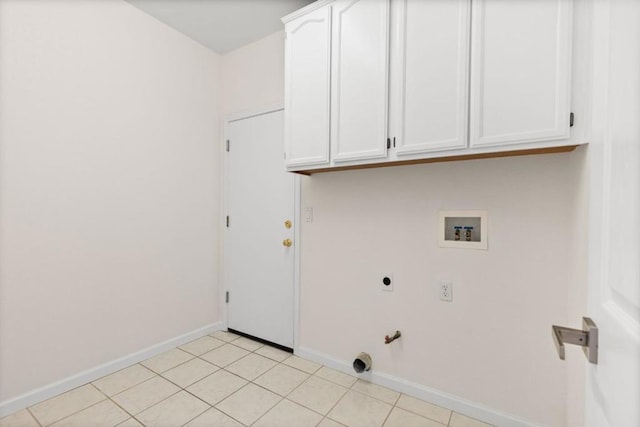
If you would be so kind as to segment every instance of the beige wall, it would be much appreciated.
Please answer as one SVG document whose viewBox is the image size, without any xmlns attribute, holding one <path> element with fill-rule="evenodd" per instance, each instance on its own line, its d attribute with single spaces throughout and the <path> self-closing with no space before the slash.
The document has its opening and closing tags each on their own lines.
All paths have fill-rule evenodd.
<svg viewBox="0 0 640 427">
<path fill-rule="evenodd" d="M 177 336 L 219 321 L 218 246 L 220 160 L 218 146 L 219 56 L 122 1 L 31 1 L 1 0 L 0 5 L 0 352 L 0 402 Z"/>
<path fill-rule="evenodd" d="M 0 0 L 0 292 L 1 400 L 219 320 L 218 249 L 219 157 L 217 117 L 283 103 L 283 35 L 281 31 L 220 58 L 134 9 L 120 2 L 37 3 Z M 303 205 L 314 207 L 314 223 L 303 223 L 300 345 L 347 363 L 362 349 L 373 354 L 375 369 L 543 424 L 565 425 L 567 363 L 559 362 L 550 338 L 550 323 L 573 324 L 582 304 L 568 299 L 584 295 L 579 221 L 583 221 L 582 151 L 568 154 L 460 162 L 321 174 L 303 180 Z M 489 214 L 489 251 L 471 251 L 437 248 L 436 233 L 438 209 L 487 209 Z M 452 280 L 454 302 L 441 303 L 435 294 L 438 280 Z M 395 292 L 382 294 L 377 284 L 381 274 L 394 272 Z M 383 336 L 397 329 L 403 331 L 403 339 L 389 347 L 382 344 Z M 578 351 L 568 351 L 567 358 L 579 358 Z"/>
<path fill-rule="evenodd" d="M 349 363 L 361 350 L 371 354 L 376 371 L 414 382 L 538 423 L 557 426 L 564 425 L 568 366 L 559 360 L 551 340 L 551 324 L 567 323 L 568 267 L 571 257 L 574 160 L 567 154 L 469 161 L 320 174 L 304 179 L 303 205 L 314 207 L 314 223 L 302 223 L 302 256 L 300 345 Z M 442 209 L 487 209 L 489 250 L 465 250 L 438 247 L 438 211 Z M 441 302 L 436 294 L 439 280 L 453 281 L 453 303 Z M 386 272 L 394 272 L 394 292 L 382 292 L 378 283 Z M 386 346 L 383 337 L 399 329 L 403 335 L 400 341 Z"/>
<path fill-rule="evenodd" d="M 551 340 L 551 323 L 575 325 L 577 312 L 584 309 L 584 229 L 584 192 L 582 186 L 584 148 L 574 153 L 458 162 L 319 174 L 303 178 L 302 204 L 314 208 L 314 223 L 302 223 L 302 267 L 300 311 L 300 347 L 350 364 L 357 352 L 368 351 L 373 357 L 376 371 L 427 386 L 517 417 L 548 425 L 578 425 L 581 405 L 568 407 L 567 389 L 580 393 L 580 349 L 568 349 L 567 359 L 573 359 L 574 372 L 568 372 L 569 363 L 560 361 Z M 254 109 L 267 104 L 283 102 L 282 73 L 283 46 L 281 32 L 222 57 L 225 82 L 224 112 L 231 113 Z M 489 251 L 442 249 L 437 246 L 437 221 L 439 209 L 488 209 Z M 439 302 L 436 292 L 438 280 L 453 281 L 453 303 Z M 383 294 L 377 284 L 387 272 L 394 272 L 395 292 Z M 398 329 L 404 334 L 399 342 L 385 346 L 382 338 Z"/>
<path fill-rule="evenodd" d="M 224 55 L 222 62 L 222 78 L 223 110 L 225 114 L 235 114 L 284 103 L 284 33 L 280 31 L 255 42 Z"/>
</svg>

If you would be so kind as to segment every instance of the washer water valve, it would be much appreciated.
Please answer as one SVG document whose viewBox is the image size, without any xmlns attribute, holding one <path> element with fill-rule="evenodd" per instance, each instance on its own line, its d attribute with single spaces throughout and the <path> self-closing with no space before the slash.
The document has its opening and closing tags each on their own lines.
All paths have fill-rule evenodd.
<svg viewBox="0 0 640 427">
<path fill-rule="evenodd" d="M 385 337 L 385 344 L 389 344 L 395 340 L 401 337 L 401 333 L 400 331 L 396 331 L 394 335 L 392 337 L 386 336 Z"/>
<path fill-rule="evenodd" d="M 465 231 L 465 240 L 467 241 L 471 241 L 472 239 L 472 231 L 474 227 L 468 226 L 466 226 L 464 227 Z"/>
<path fill-rule="evenodd" d="M 461 233 L 462 226 L 454 226 L 455 234 L 454 240 L 456 241 L 460 241 Z"/>
</svg>

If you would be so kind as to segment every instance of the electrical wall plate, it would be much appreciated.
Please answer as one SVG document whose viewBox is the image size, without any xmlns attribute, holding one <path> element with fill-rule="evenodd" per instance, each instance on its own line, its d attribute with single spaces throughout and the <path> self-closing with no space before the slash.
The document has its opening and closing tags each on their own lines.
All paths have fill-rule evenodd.
<svg viewBox="0 0 640 427">
<path fill-rule="evenodd" d="M 488 234 L 487 225 L 487 210 L 441 210 L 439 213 L 438 232 L 439 238 L 439 246 L 445 248 L 458 248 L 488 250 L 487 238 Z"/>
<path fill-rule="evenodd" d="M 439 298 L 441 301 L 452 302 L 453 283 L 450 281 L 440 281 L 438 284 L 438 288 Z"/>
</svg>

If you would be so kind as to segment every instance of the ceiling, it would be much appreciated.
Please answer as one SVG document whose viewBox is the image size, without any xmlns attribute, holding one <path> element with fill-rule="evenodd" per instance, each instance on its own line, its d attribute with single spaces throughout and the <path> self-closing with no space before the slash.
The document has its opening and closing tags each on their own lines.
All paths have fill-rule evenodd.
<svg viewBox="0 0 640 427">
<path fill-rule="evenodd" d="M 313 2 L 313 0 L 125 0 L 137 8 L 193 39 L 217 53 L 223 54 L 275 32 L 283 28 L 280 18 Z"/>
</svg>

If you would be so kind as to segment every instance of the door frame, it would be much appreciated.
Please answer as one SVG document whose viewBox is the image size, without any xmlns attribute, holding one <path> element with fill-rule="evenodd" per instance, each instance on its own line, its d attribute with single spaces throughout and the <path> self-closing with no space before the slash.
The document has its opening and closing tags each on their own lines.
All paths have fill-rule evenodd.
<svg viewBox="0 0 640 427">
<path fill-rule="evenodd" d="M 223 201 L 221 205 L 220 216 L 220 234 L 221 238 L 220 249 L 220 268 L 219 279 L 221 284 L 219 297 L 221 318 L 224 330 L 228 329 L 228 305 L 225 297 L 229 287 L 227 265 L 229 261 L 227 256 L 229 241 L 226 231 L 226 217 L 228 212 L 229 198 L 229 161 L 226 150 L 226 142 L 229 136 L 229 125 L 233 122 L 280 111 L 284 111 L 284 104 L 280 103 L 253 109 L 240 111 L 236 113 L 226 114 L 224 120 L 222 140 L 220 146 L 223 162 L 223 171 L 221 192 Z M 294 306 L 293 345 L 294 354 L 298 352 L 299 338 L 299 295 L 300 273 L 300 246 L 301 240 L 300 236 L 301 200 L 301 180 L 299 174 L 294 174 L 294 212 L 293 225 L 294 243 L 293 302 Z M 284 157 L 281 169 L 285 172 Z M 285 152 L 284 139 L 281 151 Z"/>
</svg>

